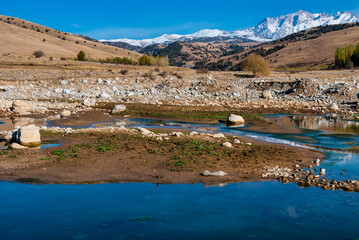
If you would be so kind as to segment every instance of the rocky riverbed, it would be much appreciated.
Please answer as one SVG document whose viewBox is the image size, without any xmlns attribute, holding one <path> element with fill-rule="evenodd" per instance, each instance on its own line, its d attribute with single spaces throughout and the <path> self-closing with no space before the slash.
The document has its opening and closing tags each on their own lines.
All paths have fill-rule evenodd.
<svg viewBox="0 0 359 240">
<path fill-rule="evenodd" d="M 217 107 L 241 109 L 252 109 L 258 111 L 274 110 L 294 113 L 307 112 L 325 113 L 332 112 L 341 112 L 351 116 L 358 115 L 359 76 L 357 71 L 344 71 L 310 72 L 287 75 L 273 72 L 272 77 L 262 78 L 244 78 L 236 73 L 230 73 L 210 72 L 205 74 L 164 68 L 165 69 L 148 69 L 124 71 L 108 69 L 98 70 L 33 70 L 29 69 L 17 70 L 0 70 L 0 111 L 7 113 L 48 113 L 54 110 L 65 109 L 72 111 L 87 111 L 100 103 L 113 102 L 164 105 L 210 107 Z M 25 100 L 27 105 L 22 112 L 12 109 L 14 100 Z"/>
</svg>

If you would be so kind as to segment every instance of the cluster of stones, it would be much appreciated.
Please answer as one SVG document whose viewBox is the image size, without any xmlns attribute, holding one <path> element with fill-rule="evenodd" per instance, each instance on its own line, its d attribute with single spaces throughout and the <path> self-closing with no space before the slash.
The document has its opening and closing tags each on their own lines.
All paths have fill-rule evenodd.
<svg viewBox="0 0 359 240">
<path fill-rule="evenodd" d="M 11 149 L 19 149 L 36 148 L 40 146 L 41 144 L 41 136 L 39 131 L 39 127 L 38 127 L 34 125 L 27 125 L 10 131 L 5 134 L 4 139 Z"/>
<path fill-rule="evenodd" d="M 73 110 L 80 106 L 81 108 L 94 107 L 97 102 L 123 102 L 140 103 L 160 105 L 165 104 L 170 105 L 193 106 L 221 106 L 250 109 L 261 108 L 274 108 L 307 109 L 320 112 L 341 112 L 347 105 L 341 102 L 358 102 L 358 78 L 340 78 L 332 80 L 321 80 L 313 78 L 301 78 L 296 79 L 280 77 L 275 78 L 245 79 L 228 74 L 202 75 L 180 73 L 176 75 L 170 74 L 164 75 L 154 72 L 151 82 L 144 72 L 130 72 L 127 76 L 110 74 L 105 78 L 99 78 L 88 72 L 68 72 L 68 77 L 58 80 L 58 73 L 55 71 L 45 76 L 38 76 L 32 80 L 23 80 L 15 74 L 24 75 L 24 72 L 18 73 L 9 74 L 0 72 L 0 76 L 5 74 L 0 82 L 0 110 L 10 109 L 12 99 L 28 99 L 32 101 L 37 101 L 36 106 L 29 106 L 30 111 L 44 112 L 47 108 L 56 109 L 60 108 Z M 354 109 L 346 112 L 351 115 L 357 115 Z M 56 99 L 65 99 L 75 103 L 60 101 L 56 103 Z M 48 100 L 45 105 L 42 100 Z M 53 75 L 54 80 L 48 78 Z"/>
<path fill-rule="evenodd" d="M 359 181 L 353 180 L 338 181 L 334 180 L 330 180 L 324 177 L 325 172 L 322 168 L 319 174 L 315 174 L 313 170 L 302 170 L 297 164 L 293 169 L 287 168 L 282 168 L 277 166 L 273 168 L 266 167 L 262 174 L 262 178 L 275 178 L 279 181 L 283 183 L 296 183 L 302 187 L 317 187 L 321 188 L 325 190 L 341 190 L 348 191 L 359 192 Z"/>
</svg>

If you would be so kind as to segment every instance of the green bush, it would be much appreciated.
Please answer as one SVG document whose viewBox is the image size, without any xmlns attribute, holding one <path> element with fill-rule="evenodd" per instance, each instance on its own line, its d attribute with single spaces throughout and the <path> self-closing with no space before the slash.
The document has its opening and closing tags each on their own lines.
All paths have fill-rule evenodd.
<svg viewBox="0 0 359 240">
<path fill-rule="evenodd" d="M 77 60 L 80 61 L 85 61 L 86 57 L 86 56 L 85 52 L 81 50 L 77 55 Z"/>
</svg>

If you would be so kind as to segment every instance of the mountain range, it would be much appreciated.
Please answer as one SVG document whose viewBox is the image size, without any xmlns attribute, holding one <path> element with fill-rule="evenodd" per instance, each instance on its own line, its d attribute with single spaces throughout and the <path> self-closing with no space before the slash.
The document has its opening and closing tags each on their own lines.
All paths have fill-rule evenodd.
<svg viewBox="0 0 359 240">
<path fill-rule="evenodd" d="M 201 42 L 206 42 L 222 40 L 236 40 L 247 41 L 266 42 L 276 40 L 301 31 L 320 26 L 359 22 L 359 17 L 352 13 L 348 12 L 338 12 L 332 15 L 325 13 L 309 13 L 309 12 L 301 10 L 293 13 L 273 18 L 267 17 L 256 26 L 242 30 L 235 30 L 231 32 L 215 29 L 207 29 L 201 30 L 192 34 L 185 35 L 173 34 L 165 34 L 156 38 L 139 40 L 123 38 L 124 39 L 106 40 L 99 40 L 102 42 L 110 44 L 119 43 L 123 43 L 142 48 L 155 44 L 169 44 L 175 42 L 192 42 L 196 41 Z"/>
</svg>

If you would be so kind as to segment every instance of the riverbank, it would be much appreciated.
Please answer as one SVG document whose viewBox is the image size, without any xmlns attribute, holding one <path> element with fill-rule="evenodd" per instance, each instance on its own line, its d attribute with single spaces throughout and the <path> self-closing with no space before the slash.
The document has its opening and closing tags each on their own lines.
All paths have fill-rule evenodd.
<svg viewBox="0 0 359 240">
<path fill-rule="evenodd" d="M 311 150 L 260 142 L 241 137 L 236 138 L 210 134 L 185 134 L 169 132 L 164 129 L 159 133 L 144 134 L 136 129 L 114 128 L 85 129 L 72 131 L 66 134 L 61 130 L 57 132 L 50 129 L 42 132 L 43 140 L 51 141 L 56 140 L 64 144 L 58 147 L 46 149 L 18 150 L 5 150 L 0 156 L 0 170 L 2 180 L 39 183 L 59 183 L 63 184 L 80 183 L 131 182 L 174 183 L 216 183 L 254 181 L 262 180 L 261 175 L 263 167 L 280 165 L 284 167 L 292 167 L 297 164 L 306 167 L 317 157 L 323 157 L 322 153 Z M 222 177 L 201 175 L 207 170 L 213 172 L 223 171 L 228 174 Z M 223 146 L 225 142 L 231 143 L 232 147 Z"/>
</svg>

